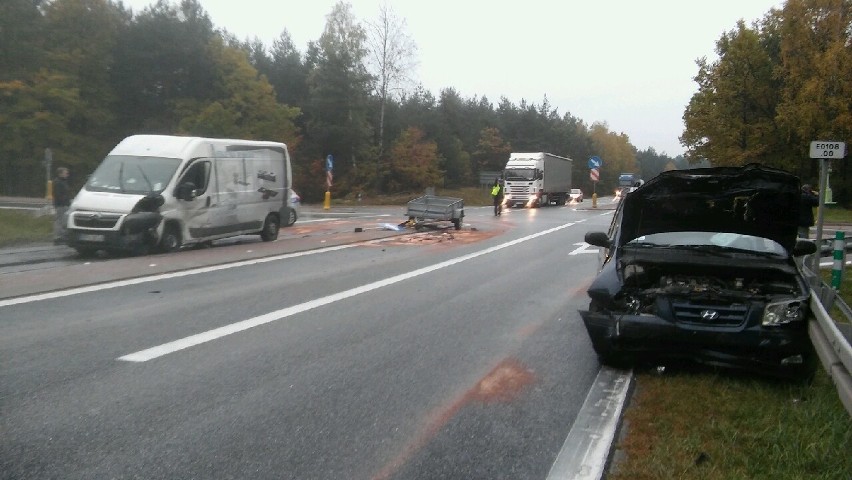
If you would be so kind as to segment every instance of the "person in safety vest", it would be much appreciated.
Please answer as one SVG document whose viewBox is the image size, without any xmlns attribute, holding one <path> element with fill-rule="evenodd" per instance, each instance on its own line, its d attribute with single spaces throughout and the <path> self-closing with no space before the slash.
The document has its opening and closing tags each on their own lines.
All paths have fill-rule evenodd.
<svg viewBox="0 0 852 480">
<path fill-rule="evenodd" d="M 494 215 L 497 216 L 501 214 L 503 198 L 503 186 L 499 178 L 496 178 L 493 186 L 492 187 L 491 192 L 494 208 Z"/>
</svg>

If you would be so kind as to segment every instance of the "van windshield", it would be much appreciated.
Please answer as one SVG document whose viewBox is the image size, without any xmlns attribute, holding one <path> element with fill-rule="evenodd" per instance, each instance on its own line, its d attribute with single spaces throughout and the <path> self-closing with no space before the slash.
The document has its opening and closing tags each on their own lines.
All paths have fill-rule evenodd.
<svg viewBox="0 0 852 480">
<path fill-rule="evenodd" d="M 180 164 L 180 160 L 175 158 L 111 155 L 106 158 L 89 178 L 85 186 L 86 190 L 93 191 L 137 194 L 160 193 L 165 189 Z"/>
</svg>

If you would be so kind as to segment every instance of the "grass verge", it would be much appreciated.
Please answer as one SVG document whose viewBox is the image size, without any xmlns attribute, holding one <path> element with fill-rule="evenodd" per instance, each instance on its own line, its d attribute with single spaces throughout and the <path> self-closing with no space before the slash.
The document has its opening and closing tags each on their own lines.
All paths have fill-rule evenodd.
<svg viewBox="0 0 852 480">
<path fill-rule="evenodd" d="M 626 433 L 617 445 L 624 457 L 607 476 L 608 480 L 634 480 L 670 478 L 712 480 L 745 479 L 846 479 L 852 470 L 852 457 L 849 453 L 852 437 L 849 415 L 840 402 L 830 378 L 820 369 L 811 385 L 804 385 L 726 373 L 679 371 L 658 374 L 653 371 L 638 371 L 636 377 L 636 388 L 623 422 Z"/>
<path fill-rule="evenodd" d="M 40 241 L 50 241 L 52 236 L 53 216 L 49 215 L 43 216 L 35 216 L 29 213 L 12 210 L 0 209 L 0 246 L 8 246 Z"/>
<path fill-rule="evenodd" d="M 483 187 L 467 187 L 458 189 L 436 189 L 435 195 L 460 198 L 464 200 L 465 206 L 484 206 L 493 204 L 490 194 L 490 189 Z M 378 196 L 366 195 L 362 196 L 360 203 L 363 205 L 380 205 L 384 206 L 393 205 L 403 207 L 411 200 L 425 194 L 423 193 L 413 193 L 409 192 L 390 195 L 382 195 Z M 332 199 L 332 205 L 341 206 L 350 206 L 358 204 L 357 196 L 350 195 L 346 197 L 338 199 Z"/>
</svg>

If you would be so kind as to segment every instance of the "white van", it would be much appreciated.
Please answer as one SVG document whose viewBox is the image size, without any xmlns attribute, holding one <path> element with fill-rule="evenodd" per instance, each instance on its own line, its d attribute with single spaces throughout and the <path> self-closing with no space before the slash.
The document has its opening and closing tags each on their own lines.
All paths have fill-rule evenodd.
<svg viewBox="0 0 852 480">
<path fill-rule="evenodd" d="M 177 250 L 182 246 L 202 243 L 226 237 L 247 234 L 259 234 L 264 241 L 276 240 L 282 222 L 290 219 L 291 166 L 286 144 L 276 142 L 156 135 L 134 135 L 123 140 L 109 153 L 73 200 L 68 215 L 68 243 L 82 255 L 92 255 L 98 250 L 144 254 L 153 249 L 169 252 Z"/>
</svg>

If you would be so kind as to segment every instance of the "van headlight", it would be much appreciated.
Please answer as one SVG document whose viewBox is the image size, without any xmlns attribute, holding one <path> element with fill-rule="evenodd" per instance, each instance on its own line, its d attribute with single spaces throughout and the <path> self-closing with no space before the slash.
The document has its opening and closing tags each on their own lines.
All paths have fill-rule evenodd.
<svg viewBox="0 0 852 480">
<path fill-rule="evenodd" d="M 762 326 L 777 326 L 803 320 L 805 315 L 805 300 L 797 299 L 771 303 L 767 304 L 763 315 Z"/>
</svg>

